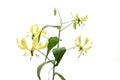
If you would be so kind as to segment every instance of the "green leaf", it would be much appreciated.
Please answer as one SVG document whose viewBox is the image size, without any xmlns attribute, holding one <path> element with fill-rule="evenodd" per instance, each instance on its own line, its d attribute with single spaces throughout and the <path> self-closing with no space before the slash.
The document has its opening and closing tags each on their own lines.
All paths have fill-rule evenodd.
<svg viewBox="0 0 120 80">
<path fill-rule="evenodd" d="M 56 46 L 56 45 L 59 41 L 60 40 L 56 37 L 50 37 L 48 40 L 49 42 L 47 47 L 48 49 L 47 53 L 49 53 L 51 49 L 55 46 Z"/>
<path fill-rule="evenodd" d="M 50 61 L 45 62 L 39 65 L 37 69 L 37 76 L 39 79 L 40 80 L 41 80 L 40 73 L 44 65 L 45 65 L 51 62 L 52 64 L 54 60 L 50 60 Z"/>
<path fill-rule="evenodd" d="M 54 75 L 58 75 L 61 79 L 61 80 L 65 80 L 65 78 L 59 73 L 55 72 Z"/>
<path fill-rule="evenodd" d="M 47 50 L 47 54 L 46 57 L 47 57 L 52 48 L 56 46 L 56 45 L 59 41 L 60 40 L 56 37 L 50 37 L 48 40 L 49 44 L 48 42 Z M 46 62 L 46 59 L 45 60 Z"/>
<path fill-rule="evenodd" d="M 76 21 L 74 21 L 73 26 L 73 27 L 76 31 Z"/>
<path fill-rule="evenodd" d="M 57 48 L 53 49 L 53 54 L 55 58 L 55 61 L 58 62 L 54 65 L 57 66 L 59 64 L 63 56 L 66 51 L 66 48 L 64 47 L 60 47 L 62 48 Z"/>
<path fill-rule="evenodd" d="M 55 7 L 54 10 L 54 16 L 56 16 L 57 12 Z"/>
</svg>

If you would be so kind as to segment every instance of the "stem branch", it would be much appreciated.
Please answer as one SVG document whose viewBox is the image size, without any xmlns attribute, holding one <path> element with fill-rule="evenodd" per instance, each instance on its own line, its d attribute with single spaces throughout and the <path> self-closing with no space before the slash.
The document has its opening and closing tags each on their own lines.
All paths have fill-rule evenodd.
<svg viewBox="0 0 120 80">
<path fill-rule="evenodd" d="M 72 21 L 71 23 L 66 26 L 62 29 L 60 30 L 62 31 L 68 27 L 74 22 Z"/>
<path fill-rule="evenodd" d="M 36 51 L 40 52 L 44 57 L 45 55 L 46 59 L 49 59 L 47 60 L 52 61 L 47 57 L 46 56 L 42 51 L 38 50 Z"/>
<path fill-rule="evenodd" d="M 71 47 L 66 50 L 74 49 L 76 47 L 74 46 L 75 47 Z"/>
<path fill-rule="evenodd" d="M 53 71 L 53 79 L 51 80 L 54 80 L 55 76 L 54 74 L 55 72 L 55 62 L 54 60 Z"/>
</svg>

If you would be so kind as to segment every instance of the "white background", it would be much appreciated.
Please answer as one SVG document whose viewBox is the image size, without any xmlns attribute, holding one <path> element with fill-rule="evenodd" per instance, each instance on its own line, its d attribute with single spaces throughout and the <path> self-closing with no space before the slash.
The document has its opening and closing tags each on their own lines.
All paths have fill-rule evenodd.
<svg viewBox="0 0 120 80">
<path fill-rule="evenodd" d="M 81 56 L 78 60 L 77 55 L 79 54 L 75 52 L 70 50 L 64 57 L 63 60 L 57 70 L 65 76 L 67 80 L 120 80 L 120 38 L 119 34 L 120 26 L 119 22 L 120 16 L 119 0 L 0 0 L 0 80 L 37 80 L 36 71 L 36 69 L 39 64 L 39 62 L 41 57 L 33 59 L 31 62 L 27 56 L 27 58 L 22 56 L 23 52 L 17 48 L 16 39 L 16 38 L 24 35 L 28 31 L 30 26 L 37 23 L 41 26 L 48 24 L 55 24 L 57 19 L 53 17 L 53 10 L 55 7 L 59 9 L 63 18 L 64 21 L 71 19 L 71 12 L 76 13 L 77 13 L 81 16 L 88 15 L 88 20 L 84 29 L 80 28 L 77 32 L 81 32 L 90 38 L 93 42 L 93 47 L 85 56 Z M 69 30 L 67 31 L 66 29 L 66 31 L 62 33 L 67 37 L 65 45 L 69 46 L 70 44 L 70 39 L 72 35 L 72 34 L 77 33 L 74 31 L 68 34 Z M 47 75 L 43 75 L 43 80 L 47 79 Z M 44 71 L 42 72 L 47 74 L 46 70 L 42 70 Z"/>
</svg>

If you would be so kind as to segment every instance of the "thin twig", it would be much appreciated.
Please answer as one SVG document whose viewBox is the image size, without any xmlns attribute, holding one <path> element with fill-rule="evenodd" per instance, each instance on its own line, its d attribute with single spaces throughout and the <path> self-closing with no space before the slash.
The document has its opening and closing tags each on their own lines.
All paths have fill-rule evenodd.
<svg viewBox="0 0 120 80">
<path fill-rule="evenodd" d="M 60 23 L 62 27 L 62 19 L 59 11 L 58 9 L 58 14 L 60 19 Z"/>
<path fill-rule="evenodd" d="M 66 26 L 62 29 L 60 30 L 62 31 L 71 25 L 73 22 L 72 22 Z"/>
<path fill-rule="evenodd" d="M 50 61 L 52 61 L 47 57 L 46 56 L 42 51 L 38 50 L 37 51 L 39 52 L 44 56 Z"/>
<path fill-rule="evenodd" d="M 66 50 L 74 49 L 76 47 L 74 46 L 75 47 L 71 47 Z"/>
<path fill-rule="evenodd" d="M 73 20 L 65 22 L 61 23 L 63 24 L 67 24 L 68 23 L 73 22 Z"/>
</svg>

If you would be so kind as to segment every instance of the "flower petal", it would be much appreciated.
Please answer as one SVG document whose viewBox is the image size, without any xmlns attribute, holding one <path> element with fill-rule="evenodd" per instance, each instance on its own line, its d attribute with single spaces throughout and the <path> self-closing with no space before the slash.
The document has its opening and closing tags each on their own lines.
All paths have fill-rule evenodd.
<svg viewBox="0 0 120 80">
<path fill-rule="evenodd" d="M 40 41 L 39 43 L 36 47 L 37 50 L 40 50 L 46 48 L 48 44 L 48 42 L 47 40 L 45 44 L 42 44 Z"/>
<path fill-rule="evenodd" d="M 81 46 L 81 41 L 82 35 L 79 35 L 75 40 L 75 45 L 77 46 Z"/>
<path fill-rule="evenodd" d="M 35 35 L 36 35 L 40 32 L 39 27 L 36 23 L 35 25 L 32 25 L 30 29 L 30 32 Z"/>
<path fill-rule="evenodd" d="M 16 41 L 18 45 L 19 48 L 25 50 L 29 50 L 26 42 L 25 38 L 22 38 L 20 43 L 18 39 Z"/>
<path fill-rule="evenodd" d="M 32 50 L 34 51 L 36 47 L 38 44 L 38 39 L 36 38 L 34 38 L 32 42 Z"/>
<path fill-rule="evenodd" d="M 88 37 L 87 39 L 86 37 L 85 42 L 83 46 L 84 48 L 85 44 L 86 46 L 89 41 Z"/>
</svg>

